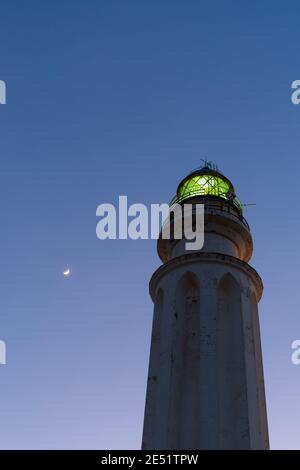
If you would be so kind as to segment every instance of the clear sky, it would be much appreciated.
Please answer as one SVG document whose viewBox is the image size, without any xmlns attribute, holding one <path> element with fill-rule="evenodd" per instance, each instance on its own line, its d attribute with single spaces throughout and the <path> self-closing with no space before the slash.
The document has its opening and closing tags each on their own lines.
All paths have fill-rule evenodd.
<svg viewBox="0 0 300 470">
<path fill-rule="evenodd" d="M 205 156 L 217 163 L 222 172 L 232 180 L 243 203 L 257 203 L 244 211 L 254 236 L 255 252 L 251 262 L 263 278 L 265 287 L 260 313 L 271 448 L 300 448 L 299 423 L 300 367 L 291 364 L 291 341 L 300 338 L 299 238 L 300 188 L 299 181 L 300 107 L 291 103 L 290 82 L 300 78 L 299 56 L 300 34 L 299 23 L 300 7 L 297 1 L 76 0 L 42 1 L 2 0 L 0 4 L 0 79 L 7 83 L 7 104 L 0 107 L 0 191 L 1 195 L 0 336 L 7 344 L 7 366 L 0 366 L 0 448 L 111 448 L 140 448 L 152 318 L 152 303 L 148 294 L 148 280 L 160 263 L 154 241 L 101 241 L 96 238 L 96 206 L 104 202 L 116 203 L 119 195 L 128 195 L 129 203 L 169 202 L 179 182 Z M 65 280 L 61 272 L 70 265 L 73 275 Z"/>
</svg>

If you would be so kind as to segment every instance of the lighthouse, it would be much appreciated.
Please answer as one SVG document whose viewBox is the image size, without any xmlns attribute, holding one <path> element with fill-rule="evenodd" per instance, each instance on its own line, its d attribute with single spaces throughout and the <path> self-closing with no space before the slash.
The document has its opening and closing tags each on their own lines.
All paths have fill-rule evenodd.
<svg viewBox="0 0 300 470">
<path fill-rule="evenodd" d="M 243 206 L 236 195 L 233 184 L 211 163 L 205 162 L 204 166 L 192 172 L 181 181 L 172 204 L 192 204 L 193 209 L 198 204 L 204 204 L 204 246 L 198 250 L 187 250 L 185 239 L 159 237 L 157 247 L 162 264 L 154 273 L 150 281 L 150 294 L 154 304 L 154 309 L 142 446 L 143 449 L 175 450 L 204 449 L 269 449 L 269 444 L 260 334 L 258 304 L 262 296 L 263 286 L 260 276 L 248 263 L 253 253 L 253 242 L 249 226 L 243 215 Z"/>
</svg>

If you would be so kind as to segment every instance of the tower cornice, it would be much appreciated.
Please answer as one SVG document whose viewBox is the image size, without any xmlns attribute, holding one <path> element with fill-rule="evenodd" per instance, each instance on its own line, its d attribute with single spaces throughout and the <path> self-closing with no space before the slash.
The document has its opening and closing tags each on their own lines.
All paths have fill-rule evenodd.
<svg viewBox="0 0 300 470">
<path fill-rule="evenodd" d="M 220 253 L 206 252 L 197 252 L 193 253 L 189 253 L 174 258 L 162 265 L 155 271 L 151 278 L 149 285 L 149 290 L 152 300 L 155 301 L 156 291 L 157 284 L 164 275 L 170 271 L 176 268 L 187 264 L 203 262 L 208 263 L 210 262 L 215 263 L 223 264 L 227 266 L 232 266 L 248 274 L 252 281 L 255 287 L 256 299 L 258 303 L 261 298 L 263 290 L 263 283 L 261 278 L 255 269 L 253 268 L 247 263 L 233 256 Z"/>
</svg>

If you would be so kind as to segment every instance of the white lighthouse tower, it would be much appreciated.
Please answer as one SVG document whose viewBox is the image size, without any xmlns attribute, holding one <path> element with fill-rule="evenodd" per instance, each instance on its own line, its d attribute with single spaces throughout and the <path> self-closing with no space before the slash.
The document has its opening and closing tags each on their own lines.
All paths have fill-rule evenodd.
<svg viewBox="0 0 300 470">
<path fill-rule="evenodd" d="M 154 314 L 142 445 L 142 449 L 171 449 L 176 450 L 199 449 L 269 449 L 259 321 L 257 305 L 261 297 L 263 288 L 261 279 L 257 273 L 248 263 L 252 255 L 253 245 L 249 226 L 242 214 L 242 206 L 235 194 L 233 184 L 214 167 L 206 162 L 205 166 L 187 176 L 178 186 L 175 203 L 205 204 L 205 216 L 204 247 L 198 251 L 186 251 L 185 240 L 158 239 L 158 252 L 163 264 L 153 275 L 150 284 L 150 294 L 154 303 Z"/>
</svg>

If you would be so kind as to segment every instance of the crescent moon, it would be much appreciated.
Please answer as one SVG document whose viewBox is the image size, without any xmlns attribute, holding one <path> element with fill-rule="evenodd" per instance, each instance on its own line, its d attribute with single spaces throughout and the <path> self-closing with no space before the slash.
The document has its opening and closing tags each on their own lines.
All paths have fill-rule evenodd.
<svg viewBox="0 0 300 470">
<path fill-rule="evenodd" d="M 70 269 L 68 269 L 64 271 L 63 274 L 65 276 L 69 276 L 70 272 Z"/>
</svg>

